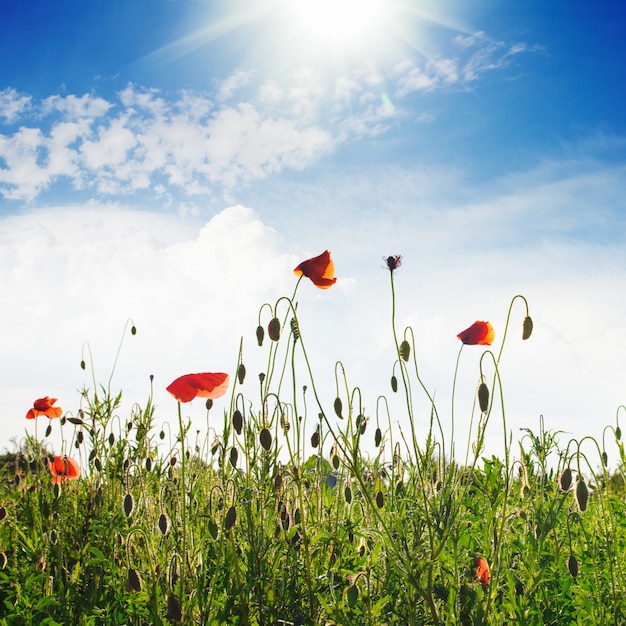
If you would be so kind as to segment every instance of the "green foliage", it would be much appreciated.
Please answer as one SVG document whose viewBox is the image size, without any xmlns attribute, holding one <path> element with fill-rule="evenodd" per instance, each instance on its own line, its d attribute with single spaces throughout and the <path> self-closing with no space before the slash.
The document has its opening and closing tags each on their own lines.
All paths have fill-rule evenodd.
<svg viewBox="0 0 626 626">
<path fill-rule="evenodd" d="M 60 419 L 66 451 L 74 449 L 83 462 L 83 477 L 52 486 L 46 443 L 28 434 L 21 450 L 0 457 L 0 625 L 44 625 L 287 624 L 623 624 L 626 619 L 624 552 L 626 533 L 623 472 L 607 473 L 605 448 L 588 438 L 559 447 L 558 432 L 525 430 L 517 459 L 512 458 L 498 369 L 501 355 L 485 351 L 478 374 L 480 399 L 475 432 L 463 465 L 455 459 L 453 441 L 446 441 L 434 401 L 420 379 L 410 328 L 399 339 L 395 329 L 395 292 L 391 270 L 393 310 L 392 327 L 398 358 L 393 365 L 393 392 L 404 392 L 410 430 L 395 432 L 380 410 L 369 430 L 359 388 L 349 389 L 341 363 L 336 366 L 336 395 L 322 403 L 310 368 L 294 299 L 281 298 L 271 310 L 266 344 L 262 324 L 256 330 L 258 346 L 267 351 L 267 369 L 259 379 L 259 398 L 245 398 L 239 389 L 246 375 L 240 352 L 231 399 L 218 432 L 210 443 L 189 445 L 189 427 L 179 407 L 177 439 L 164 449 L 165 434 L 156 432 L 152 399 L 120 420 L 121 394 L 112 394 L 108 385 L 82 390 L 80 411 Z M 484 435 L 490 419 L 502 421 L 505 443 L 505 458 L 483 456 Z M 415 386 L 421 390 L 431 406 L 428 436 L 420 442 L 416 436 Z M 583 508 L 576 487 L 584 478 L 588 498 Z M 616 443 L 624 466 L 621 431 L 614 430 Z M 489 574 L 476 572 L 480 558 L 489 563 Z M 493 382 L 487 390 L 486 368 L 493 365 Z M 601 470 L 593 471 L 590 459 L 598 458 Z M 315 404 L 314 419 L 309 416 L 311 393 Z M 292 332 L 280 334 L 289 319 Z M 374 457 L 364 451 L 373 442 Z M 531 323 L 524 321 L 524 339 Z"/>
</svg>

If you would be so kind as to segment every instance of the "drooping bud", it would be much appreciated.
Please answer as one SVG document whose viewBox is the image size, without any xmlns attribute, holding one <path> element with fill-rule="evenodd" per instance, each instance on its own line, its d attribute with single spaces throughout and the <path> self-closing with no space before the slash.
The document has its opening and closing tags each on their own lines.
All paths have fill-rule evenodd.
<svg viewBox="0 0 626 626">
<path fill-rule="evenodd" d="M 235 524 L 237 516 L 235 507 L 231 506 L 227 511 L 224 520 L 224 529 L 227 531 L 231 529 Z"/>
<path fill-rule="evenodd" d="M 272 436 L 268 428 L 263 428 L 260 432 L 259 436 L 259 440 L 262 446 L 266 451 L 270 449 L 272 444 Z"/>
<path fill-rule="evenodd" d="M 126 583 L 126 587 L 128 591 L 132 591 L 137 592 L 141 591 L 142 587 L 142 581 L 139 572 L 132 568 L 128 570 Z"/>
<path fill-rule="evenodd" d="M 237 464 L 238 456 L 238 451 L 236 447 L 232 447 L 230 451 L 229 458 L 229 460 L 233 468 L 236 468 Z"/>
<path fill-rule="evenodd" d="M 341 419 L 343 419 L 342 412 L 342 401 L 340 397 L 336 397 L 334 401 L 334 410 L 337 416 Z"/>
<path fill-rule="evenodd" d="M 478 397 L 479 406 L 482 413 L 486 413 L 488 411 L 489 403 L 489 390 L 487 385 L 484 381 L 479 384 L 477 395 Z"/>
<path fill-rule="evenodd" d="M 172 592 L 168 595 L 167 606 L 167 618 L 174 622 L 182 622 L 182 609 L 180 601 L 176 595 Z"/>
<path fill-rule="evenodd" d="M 558 479 L 558 485 L 560 490 L 565 493 L 569 491 L 572 485 L 572 470 L 568 467 L 563 470 Z"/>
<path fill-rule="evenodd" d="M 263 326 L 259 325 L 256 330 L 256 334 L 258 346 L 261 347 L 263 343 L 264 337 L 265 332 Z"/>
<path fill-rule="evenodd" d="M 399 353 L 402 359 L 406 362 L 408 362 L 410 354 L 410 345 L 408 341 L 407 340 L 403 340 L 400 345 L 399 349 Z"/>
<path fill-rule="evenodd" d="M 245 377 L 246 373 L 246 369 L 243 363 L 241 363 L 238 368 L 237 374 L 238 378 L 239 384 L 243 384 Z"/>
<path fill-rule="evenodd" d="M 622 432 L 620 426 L 618 425 L 615 429 L 615 436 L 617 441 L 620 441 L 621 439 Z"/>
<path fill-rule="evenodd" d="M 319 426 L 314 432 L 312 436 L 311 437 L 311 445 L 314 449 L 318 447 L 320 442 L 320 439 Z"/>
<path fill-rule="evenodd" d="M 274 317 L 270 321 L 268 325 L 268 335 L 272 341 L 278 341 L 280 337 L 280 328 L 281 330 L 280 322 L 278 318 Z"/>
<path fill-rule="evenodd" d="M 377 493 L 375 498 L 377 507 L 380 509 L 383 508 L 384 504 L 384 496 L 383 492 L 379 490 Z"/>
<path fill-rule="evenodd" d="M 123 503 L 123 510 L 127 518 L 131 516 L 134 508 L 134 500 L 131 494 L 127 493 L 124 498 Z"/>
<path fill-rule="evenodd" d="M 236 409 L 233 414 L 232 421 L 233 427 L 238 435 L 240 435 L 242 431 L 243 425 L 243 416 L 240 410 Z"/>
<path fill-rule="evenodd" d="M 394 393 L 397 392 L 398 388 L 398 381 L 396 376 L 394 375 L 392 375 L 391 380 L 391 386 L 392 390 Z"/>
<path fill-rule="evenodd" d="M 381 427 L 377 427 L 375 433 L 375 447 L 379 447 L 382 440 L 382 432 L 380 428 Z"/>
<path fill-rule="evenodd" d="M 576 500 L 580 511 L 583 512 L 585 511 L 587 507 L 589 494 L 588 489 L 583 479 L 579 479 L 577 483 L 576 492 Z"/>
<path fill-rule="evenodd" d="M 532 333 L 533 329 L 533 322 L 531 316 L 526 316 L 523 321 L 522 337 L 523 341 L 529 339 Z"/>
<path fill-rule="evenodd" d="M 164 513 L 162 513 L 159 518 L 158 522 L 158 526 L 160 531 L 162 535 L 167 535 L 171 527 L 171 521 L 169 517 Z"/>
<path fill-rule="evenodd" d="M 567 568 L 571 576 L 575 579 L 579 572 L 579 565 L 576 557 L 571 553 L 567 561 Z"/>
</svg>

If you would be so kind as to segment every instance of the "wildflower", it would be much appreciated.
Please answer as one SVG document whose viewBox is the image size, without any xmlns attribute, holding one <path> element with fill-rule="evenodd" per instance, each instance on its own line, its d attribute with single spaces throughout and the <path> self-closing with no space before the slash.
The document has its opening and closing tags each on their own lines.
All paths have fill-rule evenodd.
<svg viewBox="0 0 626 626">
<path fill-rule="evenodd" d="M 81 470 L 78 462 L 74 459 L 65 455 L 61 456 L 54 456 L 49 465 L 52 476 L 52 483 L 55 485 L 63 484 L 67 480 L 75 480 L 79 478 L 81 474 Z"/>
<path fill-rule="evenodd" d="M 392 273 L 402 265 L 402 255 L 391 255 L 393 256 L 388 256 L 385 260 L 386 265 L 390 272 Z"/>
<path fill-rule="evenodd" d="M 489 566 L 487 560 L 483 557 L 477 557 L 475 561 L 476 570 L 475 575 L 475 581 L 480 582 L 485 589 L 488 586 L 490 581 L 490 575 Z"/>
<path fill-rule="evenodd" d="M 32 408 L 26 413 L 26 419 L 34 419 L 39 416 L 45 416 L 49 418 L 57 418 L 61 416 L 63 411 L 60 407 L 55 407 L 53 406 L 57 399 L 46 396 L 35 401 Z"/>
<path fill-rule="evenodd" d="M 477 321 L 456 336 L 465 344 L 472 345 L 491 345 L 494 339 L 495 334 L 491 322 Z"/>
<path fill-rule="evenodd" d="M 327 250 L 318 256 L 304 261 L 297 266 L 293 271 L 298 276 L 305 276 L 309 278 L 317 288 L 327 289 L 333 285 L 336 281 L 334 274 L 334 264 L 330 256 L 330 252 Z"/>
<path fill-rule="evenodd" d="M 205 398 L 215 399 L 220 397 L 226 393 L 229 382 L 229 378 L 228 374 L 222 373 L 198 373 L 181 376 L 174 381 L 165 389 L 180 402 L 188 402 L 192 400 L 197 396 Z"/>
</svg>

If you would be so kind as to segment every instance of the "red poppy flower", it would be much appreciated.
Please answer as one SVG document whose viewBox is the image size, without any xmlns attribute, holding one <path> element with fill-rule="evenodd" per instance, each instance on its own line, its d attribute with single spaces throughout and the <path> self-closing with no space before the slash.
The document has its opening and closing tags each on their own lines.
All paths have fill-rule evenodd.
<svg viewBox="0 0 626 626">
<path fill-rule="evenodd" d="M 52 476 L 52 484 L 62 484 L 67 480 L 75 480 L 79 478 L 81 474 L 81 470 L 77 461 L 71 457 L 65 456 L 54 456 L 49 465 Z"/>
<path fill-rule="evenodd" d="M 308 277 L 312 281 L 316 287 L 323 289 L 327 289 L 333 285 L 336 281 L 334 274 L 334 264 L 330 256 L 330 252 L 327 250 L 319 256 L 306 260 L 301 263 L 293 270 L 296 275 Z"/>
<path fill-rule="evenodd" d="M 33 407 L 26 413 L 26 419 L 34 419 L 39 416 L 46 416 L 50 418 L 57 418 L 61 416 L 63 412 L 61 408 L 52 406 L 57 400 L 56 398 L 50 398 L 46 396 L 35 401 Z"/>
<path fill-rule="evenodd" d="M 465 344 L 472 345 L 491 345 L 494 339 L 495 335 L 491 322 L 477 321 L 456 336 Z"/>
<path fill-rule="evenodd" d="M 229 375 L 224 373 L 197 373 L 182 376 L 173 381 L 166 389 L 172 395 L 180 402 L 188 402 L 192 400 L 197 396 L 205 398 L 215 399 L 220 397 L 226 393 L 229 382 Z"/>
<path fill-rule="evenodd" d="M 475 581 L 480 582 L 485 588 L 489 585 L 490 579 L 490 572 L 488 563 L 486 559 L 482 557 L 477 557 L 475 561 L 476 570 L 475 577 Z"/>
</svg>

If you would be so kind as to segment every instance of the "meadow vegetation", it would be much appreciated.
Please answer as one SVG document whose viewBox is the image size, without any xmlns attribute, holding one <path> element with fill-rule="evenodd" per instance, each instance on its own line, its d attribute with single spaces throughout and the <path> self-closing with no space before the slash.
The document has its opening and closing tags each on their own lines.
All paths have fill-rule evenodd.
<svg viewBox="0 0 626 626">
<path fill-rule="evenodd" d="M 167 388 L 178 401 L 178 414 L 168 429 L 155 426 L 153 398 L 120 417 L 121 394 L 95 381 L 80 394 L 80 410 L 64 413 L 53 398 L 39 398 L 28 412 L 27 434 L 19 449 L 0 457 L 0 625 L 86 626 L 188 624 L 314 625 L 521 624 L 625 624 L 626 618 L 624 451 L 619 423 L 620 406 L 601 443 L 587 437 L 562 443 L 558 434 L 542 427 L 514 441 L 507 425 L 499 369 L 506 341 L 533 340 L 528 304 L 521 295 L 511 301 L 499 351 L 494 349 L 491 323 L 477 322 L 459 334 L 460 350 L 484 350 L 476 376 L 475 398 L 467 457 L 456 459 L 451 437 L 447 442 L 437 405 L 421 378 L 411 327 L 397 331 L 395 277 L 403 259 L 392 255 L 385 260 L 390 287 L 391 329 L 397 355 L 385 394 L 401 394 L 406 413 L 401 418 L 387 414 L 384 394 L 380 396 L 375 415 L 365 415 L 359 388 L 349 388 L 340 362 L 336 368 L 336 398 L 319 397 L 295 303 L 299 286 L 331 288 L 336 279 L 328 252 L 299 264 L 294 295 L 261 306 L 253 349 L 265 351 L 267 363 L 251 398 L 242 392 L 247 372 L 242 349 L 232 375 L 217 372 L 183 375 Z M 204 397 L 214 431 L 194 438 L 185 410 L 186 401 Z M 501 430 L 505 448 L 502 458 L 484 453 L 486 428 Z M 61 429 L 62 450 L 52 450 L 49 439 L 53 429 Z M 220 395 L 228 400 L 221 416 L 212 404 Z M 425 414 L 415 409 L 418 396 L 431 408 Z M 617 453 L 609 472 L 608 442 Z M 428 424 L 427 437 L 418 437 L 418 424 Z M 519 332 L 512 332 L 521 309 Z"/>
</svg>

